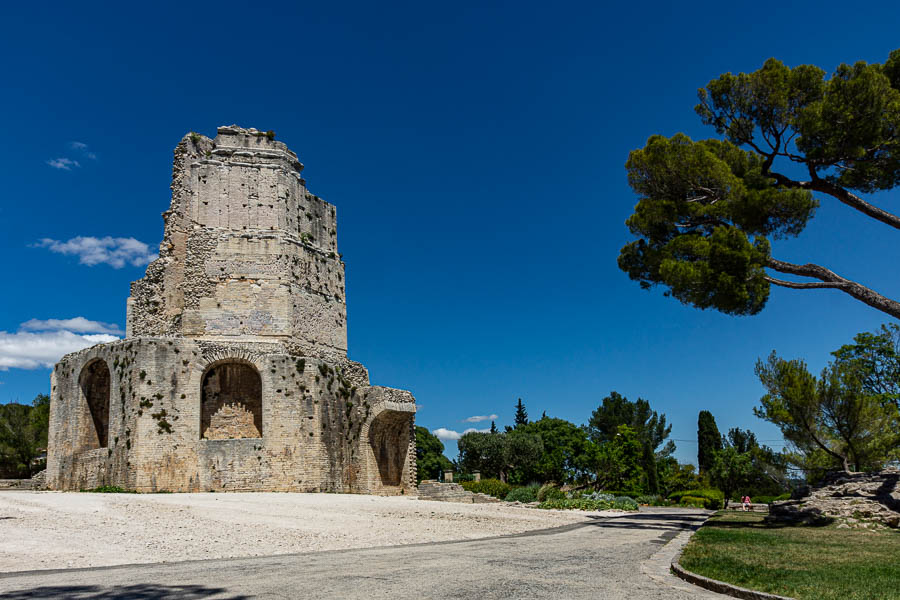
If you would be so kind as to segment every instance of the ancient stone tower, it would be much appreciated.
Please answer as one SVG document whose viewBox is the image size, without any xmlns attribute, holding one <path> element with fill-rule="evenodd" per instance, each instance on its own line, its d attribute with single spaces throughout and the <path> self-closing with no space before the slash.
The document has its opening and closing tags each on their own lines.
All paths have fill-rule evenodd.
<svg viewBox="0 0 900 600">
<path fill-rule="evenodd" d="M 215 140 L 193 133 L 184 137 L 175 149 L 171 207 L 164 213 L 165 227 L 159 258 L 149 265 L 145 277 L 133 283 L 127 305 L 127 338 L 64 356 L 51 375 L 51 412 L 47 478 L 50 489 L 75 490 L 110 484 L 144 491 L 271 490 L 405 493 L 415 486 L 414 399 L 409 392 L 370 385 L 366 368 L 348 359 L 344 265 L 337 250 L 336 208 L 307 191 L 297 156 L 271 134 L 232 126 L 219 128 Z"/>
</svg>

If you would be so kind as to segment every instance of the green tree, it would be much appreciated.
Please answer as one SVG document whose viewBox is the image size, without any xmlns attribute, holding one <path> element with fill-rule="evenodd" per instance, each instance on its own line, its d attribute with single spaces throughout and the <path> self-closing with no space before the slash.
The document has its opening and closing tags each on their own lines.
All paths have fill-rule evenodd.
<svg viewBox="0 0 900 600">
<path fill-rule="evenodd" d="M 505 452 L 505 471 L 506 477 L 504 481 L 517 484 L 526 484 L 536 480 L 542 480 L 540 475 L 542 463 L 546 454 L 546 448 L 541 437 L 529 431 L 523 426 L 505 434 L 506 441 Z"/>
<path fill-rule="evenodd" d="M 750 429 L 731 428 L 722 441 L 723 447 L 732 447 L 740 454 L 748 454 L 751 462 L 751 468 L 746 478 L 745 486 L 752 495 L 779 495 L 788 488 L 785 458 L 767 446 L 759 445 L 756 436 Z"/>
<path fill-rule="evenodd" d="M 519 432 L 541 439 L 542 453 L 534 466 L 533 477 L 523 476 L 520 482 L 525 483 L 533 479 L 542 482 L 572 483 L 588 481 L 595 467 L 596 448 L 588 439 L 583 429 L 566 420 L 548 417 L 544 417 L 517 428 L 509 436 Z"/>
<path fill-rule="evenodd" d="M 771 284 L 794 289 L 836 289 L 899 319 L 900 303 L 819 265 L 791 263 L 772 257 L 770 240 L 800 235 L 820 202 L 813 193 L 827 196 L 898 230 L 900 218 L 877 207 L 857 195 L 895 188 L 900 182 L 900 50 L 893 51 L 885 64 L 841 64 L 829 78 L 822 69 L 808 64 L 790 68 L 772 58 L 754 73 L 724 74 L 699 91 L 698 116 L 725 138 L 694 141 L 682 134 L 650 137 L 644 148 L 632 151 L 626 163 L 629 184 L 640 199 L 625 224 L 638 239 L 621 248 L 618 266 L 645 289 L 661 283 L 671 296 L 701 309 L 714 308 L 727 314 L 754 315 L 766 305 Z M 790 282 L 770 275 L 766 269 L 808 279 Z M 805 179 L 794 178 L 793 173 L 803 171 Z M 782 165 L 800 166 L 785 170 Z"/>
<path fill-rule="evenodd" d="M 831 363 L 823 370 L 819 379 L 809 373 L 804 360 L 782 360 L 773 351 L 767 361 L 757 361 L 756 372 L 767 392 L 760 400 L 761 406 L 753 410 L 757 416 L 778 426 L 786 440 L 793 445 L 795 461 L 801 468 L 812 469 L 824 467 L 823 458 L 848 472 L 852 466 L 857 470 L 878 467 L 896 455 L 900 422 L 896 405 L 883 402 L 881 396 L 867 392 L 859 370 L 851 365 Z"/>
<path fill-rule="evenodd" d="M 528 424 L 528 415 L 524 405 L 521 398 L 519 398 L 517 403 L 514 421 L 515 427 Z"/>
<path fill-rule="evenodd" d="M 460 469 L 466 472 L 480 471 L 484 478 L 496 478 L 506 481 L 506 434 L 494 434 L 478 432 L 469 432 L 461 436 L 457 443 L 458 447 L 458 456 L 457 463 Z"/>
<path fill-rule="evenodd" d="M 729 500 L 738 490 L 747 485 L 753 466 L 750 452 L 740 452 L 733 446 L 729 445 L 714 453 L 712 465 L 708 472 L 711 482 L 724 493 L 726 509 Z"/>
<path fill-rule="evenodd" d="M 620 425 L 612 439 L 600 445 L 597 451 L 597 463 L 596 481 L 603 489 L 617 490 L 629 492 L 639 492 L 643 473 L 641 466 L 642 458 L 642 446 L 634 429 L 626 425 Z"/>
<path fill-rule="evenodd" d="M 40 393 L 33 401 L 31 406 L 15 403 L 0 405 L 0 464 L 7 473 L 19 477 L 31 478 L 35 471 L 35 462 L 41 451 L 47 447 L 48 439 L 50 397 Z"/>
<path fill-rule="evenodd" d="M 459 456 L 457 461 L 461 469 L 468 472 L 479 471 L 485 476 L 497 478 L 504 482 L 508 481 L 512 473 L 516 474 L 520 477 L 526 477 L 535 470 L 537 463 L 544 451 L 539 437 L 516 429 L 504 433 L 470 432 L 463 435 L 458 442 Z"/>
<path fill-rule="evenodd" d="M 835 357 L 835 363 L 856 370 L 862 380 L 862 387 L 866 393 L 877 395 L 885 402 L 891 402 L 900 408 L 900 326 L 893 324 L 882 325 L 879 332 L 866 332 L 858 334 L 854 337 L 854 343 L 845 345 L 831 354 Z"/>
<path fill-rule="evenodd" d="M 708 411 L 703 410 L 698 414 L 698 463 L 699 473 L 702 475 L 712 467 L 714 454 L 722 448 L 722 438 L 712 414 Z"/>
<path fill-rule="evenodd" d="M 417 483 L 425 479 L 438 479 L 441 472 L 452 468 L 452 463 L 444 454 L 444 444 L 424 427 L 415 426 L 416 444 L 417 472 Z"/>
<path fill-rule="evenodd" d="M 658 459 L 657 464 L 657 469 L 659 485 L 659 493 L 666 497 L 673 492 L 683 490 L 688 490 L 696 488 L 699 484 L 698 478 L 693 464 L 681 464 L 674 457 L 670 456 Z"/>
<path fill-rule="evenodd" d="M 498 433 L 498 430 L 496 426 L 494 421 L 492 419 L 491 423 L 490 432 L 491 434 L 495 434 Z"/>
<path fill-rule="evenodd" d="M 651 493 L 658 493 L 658 479 L 656 471 L 657 459 L 671 455 L 675 449 L 674 441 L 665 442 L 671 431 L 671 425 L 667 425 L 665 415 L 660 415 L 650 407 L 649 402 L 641 398 L 633 402 L 613 390 L 593 412 L 585 428 L 591 441 L 598 443 L 604 443 L 614 438 L 620 425 L 627 425 L 634 429 L 642 446 L 642 470 L 646 479 L 646 489 Z"/>
</svg>

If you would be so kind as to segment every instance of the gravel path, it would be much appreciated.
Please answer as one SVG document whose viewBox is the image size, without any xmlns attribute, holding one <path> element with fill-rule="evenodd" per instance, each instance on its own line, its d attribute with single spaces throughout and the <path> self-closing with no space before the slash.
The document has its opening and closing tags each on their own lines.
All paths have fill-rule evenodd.
<svg viewBox="0 0 900 600">
<path fill-rule="evenodd" d="M 482 538 L 584 522 L 601 515 L 615 513 L 547 511 L 500 504 L 464 504 L 417 500 L 413 498 L 334 494 L 251 493 L 228 494 L 110 494 L 0 491 L 0 572 L 181 561 L 186 560 L 262 556 L 306 552 Z"/>
<path fill-rule="evenodd" d="M 113 598 L 168 600 L 228 600 L 305 598 L 351 600 L 420 600 L 424 598 L 503 600 L 534 599 L 561 600 L 689 600 L 725 598 L 675 579 L 667 571 L 666 564 L 674 555 L 665 543 L 685 530 L 698 526 L 706 517 L 705 510 L 649 509 L 638 514 L 628 514 L 514 536 L 458 542 L 372 548 L 303 554 L 73 570 L 0 574 L 0 597 L 9 600 L 25 600 L 35 598 L 66 598 L 76 600 L 109 600 Z"/>
</svg>

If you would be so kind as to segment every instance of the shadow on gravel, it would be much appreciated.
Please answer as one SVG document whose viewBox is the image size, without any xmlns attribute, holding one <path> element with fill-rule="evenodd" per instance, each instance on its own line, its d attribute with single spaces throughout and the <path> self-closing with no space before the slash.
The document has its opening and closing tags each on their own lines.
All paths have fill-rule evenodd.
<svg viewBox="0 0 900 600">
<path fill-rule="evenodd" d="M 168 586 L 153 584 L 137 584 L 126 586 L 113 586 L 109 587 L 92 585 L 74 586 L 46 586 L 23 590 L 6 592 L 1 596 L 6 600 L 14 600 L 40 598 L 62 598 L 76 600 L 111 600 L 115 599 L 154 600 L 170 600 L 178 599 L 187 600 L 197 600 L 226 593 L 226 588 L 213 588 L 197 585 Z M 220 596 L 225 600 L 244 600 L 250 597 L 243 595 L 234 595 L 230 596 Z"/>
</svg>

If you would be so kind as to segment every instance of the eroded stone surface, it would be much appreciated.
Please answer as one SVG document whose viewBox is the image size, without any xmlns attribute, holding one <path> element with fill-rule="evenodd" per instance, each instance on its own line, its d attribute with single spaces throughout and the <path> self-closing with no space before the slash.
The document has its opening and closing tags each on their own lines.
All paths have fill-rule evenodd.
<svg viewBox="0 0 900 600">
<path fill-rule="evenodd" d="M 297 155 L 262 131 L 221 126 L 215 139 L 188 133 L 175 148 L 171 207 L 163 214 L 165 225 L 159 256 L 132 286 L 128 301 L 126 339 L 66 355 L 51 374 L 51 413 L 47 484 L 52 489 L 81 489 L 110 484 L 147 491 L 272 490 L 407 493 L 415 488 L 414 399 L 409 392 L 370 385 L 366 368 L 346 358 L 347 345 L 344 265 L 337 251 L 336 208 L 308 191 Z"/>
<path fill-rule="evenodd" d="M 839 519 L 849 527 L 870 527 L 872 523 L 893 528 L 900 528 L 900 469 L 887 469 L 877 473 L 854 473 L 830 472 L 820 487 L 807 489 L 792 500 L 773 503 L 770 510 L 773 519 L 813 522 L 824 519 Z"/>
</svg>

